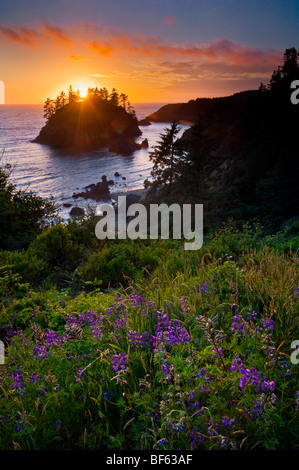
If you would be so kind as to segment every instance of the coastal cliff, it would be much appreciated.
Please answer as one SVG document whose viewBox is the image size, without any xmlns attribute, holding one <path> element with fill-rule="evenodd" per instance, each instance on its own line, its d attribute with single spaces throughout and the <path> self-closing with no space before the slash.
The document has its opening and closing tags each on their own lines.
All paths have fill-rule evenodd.
<svg viewBox="0 0 299 470">
<path fill-rule="evenodd" d="M 153 122 L 171 122 L 175 121 L 183 124 L 186 123 L 194 123 L 202 116 L 212 112 L 218 115 L 222 113 L 226 118 L 229 113 L 233 117 L 239 115 L 243 110 L 245 105 L 250 97 L 254 96 L 257 92 L 254 90 L 248 90 L 231 95 L 231 96 L 215 98 L 199 98 L 191 100 L 186 103 L 174 103 L 165 105 L 146 117 L 146 120 Z"/>
</svg>

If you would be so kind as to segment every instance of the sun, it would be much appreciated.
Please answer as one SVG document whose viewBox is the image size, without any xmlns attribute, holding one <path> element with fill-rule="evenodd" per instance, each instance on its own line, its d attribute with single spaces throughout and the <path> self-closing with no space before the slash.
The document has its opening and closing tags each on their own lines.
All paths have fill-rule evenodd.
<svg viewBox="0 0 299 470">
<path fill-rule="evenodd" d="M 86 97 L 88 93 L 88 87 L 85 85 L 81 84 L 76 88 L 79 90 L 80 98 L 82 99 L 86 98 Z"/>
</svg>

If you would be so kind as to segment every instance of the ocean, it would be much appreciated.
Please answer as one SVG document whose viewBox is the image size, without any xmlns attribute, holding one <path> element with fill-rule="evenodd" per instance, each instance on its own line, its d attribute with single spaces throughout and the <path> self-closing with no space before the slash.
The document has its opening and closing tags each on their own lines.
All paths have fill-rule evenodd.
<svg viewBox="0 0 299 470">
<path fill-rule="evenodd" d="M 11 176 L 18 188 L 35 193 L 45 198 L 53 197 L 54 201 L 58 208 L 60 217 L 68 219 L 70 208 L 63 207 L 65 203 L 84 208 L 88 205 L 95 205 L 94 201 L 81 198 L 76 199 L 72 197 L 73 193 L 81 191 L 88 185 L 101 181 L 102 175 L 106 175 L 108 180 L 112 179 L 115 183 L 110 188 L 111 192 L 118 193 L 143 188 L 144 179 L 150 178 L 152 165 L 149 159 L 149 153 L 156 144 L 160 135 L 170 123 L 154 123 L 149 126 L 139 126 L 143 134 L 135 141 L 140 142 L 147 137 L 149 144 L 149 148 L 135 151 L 132 156 L 123 156 L 111 153 L 106 149 L 102 149 L 77 155 L 72 154 L 66 151 L 31 142 L 39 133 L 45 122 L 42 105 L 1 105 L 0 110 L 0 156 L 2 153 L 2 163 L 8 163 L 12 165 L 13 169 Z M 138 119 L 142 119 L 161 107 L 163 103 L 135 104 L 134 107 Z M 181 133 L 189 126 L 182 125 Z M 113 175 L 116 171 L 120 174 L 120 178 Z"/>
</svg>

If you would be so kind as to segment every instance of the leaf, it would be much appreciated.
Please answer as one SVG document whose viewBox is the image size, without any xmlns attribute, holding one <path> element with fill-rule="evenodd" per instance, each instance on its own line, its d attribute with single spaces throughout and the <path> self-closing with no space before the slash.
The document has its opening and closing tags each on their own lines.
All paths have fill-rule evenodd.
<svg viewBox="0 0 299 470">
<path fill-rule="evenodd" d="M 128 421 L 123 428 L 124 431 L 127 427 L 128 426 L 136 419 L 134 417 Z"/>
</svg>

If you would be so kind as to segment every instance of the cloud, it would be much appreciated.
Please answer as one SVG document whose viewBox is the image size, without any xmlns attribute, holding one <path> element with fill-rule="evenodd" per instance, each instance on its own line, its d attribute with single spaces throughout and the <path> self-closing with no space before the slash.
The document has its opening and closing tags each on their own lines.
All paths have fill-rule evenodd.
<svg viewBox="0 0 299 470">
<path fill-rule="evenodd" d="M 43 31 L 45 35 L 49 37 L 55 42 L 60 44 L 64 46 L 68 46 L 72 45 L 73 41 L 66 32 L 61 29 L 60 27 L 48 24 L 49 23 L 44 23 Z"/>
<path fill-rule="evenodd" d="M 176 19 L 172 16 L 167 16 L 163 22 L 163 23 L 167 25 L 171 25 L 175 20 Z"/>
<path fill-rule="evenodd" d="M 27 28 L 20 25 L 0 25 L 0 33 L 4 36 L 7 41 L 23 45 L 29 47 L 36 47 L 44 44 L 51 40 L 53 44 L 57 44 L 61 46 L 66 47 L 72 45 L 73 41 L 66 32 L 61 29 L 60 27 L 48 24 L 49 23 L 43 23 L 42 27 L 38 30 L 31 28 Z"/>
<path fill-rule="evenodd" d="M 0 25 L 0 32 L 8 41 L 23 45 L 30 47 L 37 45 L 41 38 L 41 34 L 32 29 L 21 26 L 17 26 L 9 25 L 6 26 Z"/>
<path fill-rule="evenodd" d="M 91 23 L 84 23 L 80 26 L 66 29 L 47 23 L 41 23 L 39 29 L 26 28 L 19 25 L 0 25 L 0 33 L 8 41 L 30 47 L 47 44 L 50 40 L 52 44 L 67 48 L 76 41 L 88 47 L 90 52 L 108 58 L 112 55 L 128 54 L 143 58 L 148 58 L 174 60 L 191 60 L 206 64 L 213 64 L 234 65 L 245 68 L 263 67 L 269 69 L 277 66 L 282 57 L 282 51 L 269 51 L 258 48 L 252 48 L 224 38 L 216 39 L 209 43 L 194 44 L 190 43 L 177 43 L 165 41 L 160 38 L 141 35 L 134 35 L 113 30 Z M 168 16 L 165 21 L 171 24 L 175 17 Z M 71 56 L 74 61 L 76 56 Z"/>
<path fill-rule="evenodd" d="M 80 56 L 70 55 L 72 56 L 69 56 L 70 59 L 74 61 L 80 61 L 89 60 L 85 58 L 86 57 Z"/>
<path fill-rule="evenodd" d="M 112 46 L 100 43 L 95 40 L 91 42 L 90 41 L 89 45 L 92 52 L 95 52 L 102 56 L 110 56 L 114 49 Z"/>
<path fill-rule="evenodd" d="M 206 63 L 220 63 L 231 64 L 245 67 L 260 66 L 273 67 L 277 65 L 281 59 L 282 51 L 268 51 L 256 48 L 251 48 L 227 39 L 216 39 L 210 43 L 206 44 L 181 44 L 166 42 L 158 38 L 143 36 L 134 36 L 127 34 L 114 34 L 107 38 L 109 45 L 104 46 L 94 41 L 90 42 L 91 50 L 102 55 L 114 53 L 126 53 L 149 57 L 160 58 L 164 57 L 181 59 L 190 58 Z"/>
</svg>

